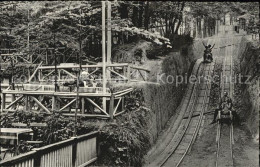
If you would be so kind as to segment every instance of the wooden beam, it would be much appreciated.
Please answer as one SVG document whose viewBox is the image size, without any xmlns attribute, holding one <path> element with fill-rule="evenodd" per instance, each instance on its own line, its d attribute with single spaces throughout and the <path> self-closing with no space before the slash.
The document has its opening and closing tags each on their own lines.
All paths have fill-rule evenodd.
<svg viewBox="0 0 260 167">
<path fill-rule="evenodd" d="M 24 58 L 18 55 L 19 58 L 23 59 L 26 63 L 30 63 L 31 65 L 31 62 L 30 62 Z"/>
<path fill-rule="evenodd" d="M 131 68 L 141 70 L 148 72 L 150 72 L 150 70 L 144 68 L 133 66 L 131 66 Z"/>
<path fill-rule="evenodd" d="M 128 82 L 132 81 L 131 80 L 131 76 L 130 71 L 131 69 L 129 64 L 127 67 L 127 74 Z"/>
<path fill-rule="evenodd" d="M 123 98 L 120 98 L 113 112 L 113 115 L 115 115 L 120 103 L 122 99 Z"/>
<path fill-rule="evenodd" d="M 57 66 L 57 69 L 69 69 L 73 68 L 77 69 L 75 68 L 80 68 L 79 65 L 69 65 L 67 66 Z M 122 67 L 130 65 L 127 63 L 115 63 L 113 64 L 107 65 L 107 67 Z M 97 68 L 97 67 L 101 68 L 103 67 L 102 64 L 98 64 L 94 65 L 82 65 L 82 68 Z M 43 66 L 39 67 L 39 69 L 44 69 L 42 70 L 47 69 L 55 69 L 55 66 Z"/>
<path fill-rule="evenodd" d="M 107 5 L 107 63 L 108 65 L 111 64 L 111 48 L 112 44 L 111 46 L 112 41 L 111 28 L 111 3 L 110 1 L 106 1 Z M 111 70 L 107 71 L 107 77 L 110 81 L 111 77 L 111 71 L 109 71 Z M 108 69 L 111 68 L 113 67 L 108 67 Z"/>
<path fill-rule="evenodd" d="M 51 113 L 42 103 L 38 101 L 39 100 L 32 96 L 30 97 L 43 109 L 48 113 Z"/>
<path fill-rule="evenodd" d="M 114 102 L 115 96 L 116 95 L 112 94 L 110 100 L 109 113 L 111 119 L 113 119 L 114 113 Z"/>
<path fill-rule="evenodd" d="M 46 91 L 25 91 L 9 90 L 3 90 L 3 93 L 8 94 L 15 94 L 32 95 L 43 95 L 58 96 L 71 97 L 75 97 L 76 95 L 76 93 L 72 92 L 62 92 Z M 106 94 L 100 93 L 79 93 L 79 96 L 86 97 L 110 97 L 111 95 L 111 93 L 104 93 Z"/>
<path fill-rule="evenodd" d="M 144 81 L 146 81 L 146 80 L 140 70 L 138 70 L 139 74 L 140 74 Z"/>
<path fill-rule="evenodd" d="M 4 93 L 2 93 L 1 97 L 2 95 L 1 99 L 2 97 L 2 101 L 1 112 L 3 112 L 4 108 L 5 110 L 6 100 L 6 94 Z"/>
<path fill-rule="evenodd" d="M 130 78 L 135 72 L 136 74 L 137 70 L 136 68 L 135 71 L 134 69 L 130 75 Z"/>
<path fill-rule="evenodd" d="M 96 69 L 92 72 L 87 75 L 86 77 L 90 76 L 91 75 L 97 71 L 101 69 L 98 69 L 100 68 Z"/>
<path fill-rule="evenodd" d="M 107 93 L 105 92 L 106 90 L 106 26 L 105 28 L 106 20 L 106 14 L 105 10 L 106 6 L 106 2 L 104 1 L 102 1 L 102 73 L 103 79 L 102 81 L 103 93 Z M 103 113 L 106 109 L 106 99 L 104 98 L 102 99 L 103 103 Z"/>
<path fill-rule="evenodd" d="M 91 117 L 91 118 L 95 117 L 106 118 L 106 119 L 111 117 L 106 115 L 91 114 L 78 114 L 79 117 Z M 64 113 L 61 115 L 74 117 L 76 115 L 72 113 L 70 113 L 72 114 L 68 113 Z"/>
<path fill-rule="evenodd" d="M 115 117 L 125 112 L 127 110 L 123 110 L 125 111 L 122 111 L 118 113 L 117 113 L 114 115 Z"/>
<path fill-rule="evenodd" d="M 131 90 L 132 92 L 133 88 L 129 88 L 127 89 L 113 93 L 117 95 L 118 94 L 120 94 L 124 92 L 129 91 Z"/>
<path fill-rule="evenodd" d="M 85 100 L 82 96 L 81 101 L 82 108 L 81 111 L 83 115 L 85 112 Z"/>
<path fill-rule="evenodd" d="M 42 80 L 43 80 L 54 72 L 54 70 L 51 70 L 47 75 L 43 76 Z M 40 79 L 40 78 L 39 77 L 39 79 Z"/>
<path fill-rule="evenodd" d="M 66 70 L 62 69 L 62 71 L 74 78 L 78 78 L 77 77 Z"/>
<path fill-rule="evenodd" d="M 14 101 L 5 108 L 8 109 L 13 105 L 15 104 L 24 97 L 23 95 L 19 97 Z"/>
<path fill-rule="evenodd" d="M 76 99 L 74 99 L 71 101 L 63 107 L 60 109 L 58 110 L 61 111 L 68 107 L 76 101 Z"/>
<path fill-rule="evenodd" d="M 131 91 L 127 91 L 123 93 L 117 95 L 114 97 L 119 97 L 129 93 L 133 90 L 129 90 Z"/>
<path fill-rule="evenodd" d="M 123 78 L 127 80 L 128 78 L 116 72 L 115 71 L 108 68 L 107 70 L 108 70 L 114 73 Z"/>
<path fill-rule="evenodd" d="M 29 99 L 28 95 L 25 95 L 25 110 L 28 111 L 29 105 Z"/>
<path fill-rule="evenodd" d="M 38 66 L 34 72 L 28 80 L 29 83 L 35 75 L 37 71 L 38 71 L 40 66 L 41 66 L 43 62 L 41 60 L 41 62 Z"/>
<path fill-rule="evenodd" d="M 56 100 L 55 96 L 52 96 L 52 111 L 55 111 L 56 109 Z"/>
<path fill-rule="evenodd" d="M 24 54 L 11 53 L 13 54 L 1 54 L 0 56 L 22 56 Z"/>
<path fill-rule="evenodd" d="M 86 98 L 87 100 L 101 111 L 108 116 L 110 115 L 93 101 L 89 98 Z"/>
</svg>

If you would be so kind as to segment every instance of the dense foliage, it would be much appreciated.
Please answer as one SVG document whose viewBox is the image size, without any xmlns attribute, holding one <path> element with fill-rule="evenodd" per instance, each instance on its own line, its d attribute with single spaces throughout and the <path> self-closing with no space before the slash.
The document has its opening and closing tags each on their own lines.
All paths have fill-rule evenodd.
<svg viewBox="0 0 260 167">
<path fill-rule="evenodd" d="M 105 164 L 115 166 L 115 165 L 126 166 L 140 166 L 144 155 L 151 145 L 150 134 L 148 134 L 148 124 L 151 114 L 149 109 L 144 106 L 143 91 L 139 89 L 135 89 L 131 94 L 126 97 L 125 102 L 126 112 L 122 115 L 118 117 L 113 121 L 105 120 L 100 120 L 85 118 L 79 118 L 77 124 L 77 135 L 85 134 L 95 130 L 99 131 L 99 141 L 101 153 L 100 158 L 99 165 Z M 54 143 L 68 139 L 73 136 L 74 128 L 74 118 L 65 117 L 60 113 L 55 113 L 51 115 L 47 115 L 45 114 L 21 111 L 17 111 L 12 114 L 1 115 L 1 127 L 12 127 L 12 123 L 24 123 L 34 131 L 34 140 L 39 141 L 43 141 L 45 145 Z M 18 154 L 27 152 L 34 148 L 32 145 L 22 142 L 19 146 Z M 35 122 L 42 123 L 47 123 L 47 127 L 31 127 L 30 124 Z"/>
<path fill-rule="evenodd" d="M 59 48 L 55 56 L 66 55 L 66 61 L 74 61 L 81 47 L 82 51 L 83 60 L 96 60 L 96 58 L 101 56 L 101 1 L 46 1 L 24 2 L 0 2 L 0 39 L 2 47 L 15 48 L 24 53 L 35 54 L 41 53 L 40 48 L 54 47 Z M 220 19 L 228 12 L 236 17 L 247 14 L 255 18 L 254 22 L 260 22 L 254 17 L 258 17 L 259 10 L 257 2 L 250 2 L 246 3 L 238 2 L 185 2 L 178 1 L 174 2 L 168 1 L 164 2 L 140 1 L 112 1 L 112 20 L 111 18 L 113 38 L 113 48 L 121 44 L 133 42 L 141 38 L 155 43 L 159 45 L 165 44 L 166 47 L 169 43 L 168 37 L 174 42 L 181 26 L 185 26 L 184 34 L 189 34 L 190 30 L 190 24 L 194 18 L 199 19 L 204 18 L 206 27 L 214 28 L 216 19 Z M 48 55 L 53 55 L 53 51 L 46 51 Z M 39 63 L 43 57 L 37 59 Z M 28 36 L 29 35 L 30 42 L 28 45 Z M 51 58 L 49 63 L 53 62 Z"/>
</svg>

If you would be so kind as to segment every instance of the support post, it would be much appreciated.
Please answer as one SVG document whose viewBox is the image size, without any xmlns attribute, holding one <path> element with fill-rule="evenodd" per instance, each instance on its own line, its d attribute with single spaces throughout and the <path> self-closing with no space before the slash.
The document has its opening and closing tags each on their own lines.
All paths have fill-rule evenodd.
<svg viewBox="0 0 260 167">
<path fill-rule="evenodd" d="M 106 17 L 105 8 L 105 3 L 107 2 L 103 1 L 102 2 L 102 68 L 103 82 L 102 80 L 103 93 L 106 93 L 106 37 L 105 20 L 105 15 Z M 106 99 L 107 98 L 103 97 L 103 110 L 106 111 Z"/>
<path fill-rule="evenodd" d="M 123 74 L 125 77 L 127 73 L 126 72 L 126 68 L 127 67 L 123 66 Z"/>
<path fill-rule="evenodd" d="M 125 104 L 124 106 L 125 101 L 125 97 L 123 95 L 122 98 L 121 102 L 122 110 L 123 112 L 125 109 Z"/>
<path fill-rule="evenodd" d="M 32 99 L 33 100 L 44 110 L 48 113 L 52 113 L 38 100 L 38 99 L 34 97 L 31 97 Z"/>
<path fill-rule="evenodd" d="M 58 81 L 61 81 L 61 70 L 59 68 L 58 73 Z"/>
<path fill-rule="evenodd" d="M 29 52 L 30 50 L 30 36 L 29 29 L 30 31 L 29 22 L 29 18 L 30 12 L 28 8 L 28 23 L 27 27 L 28 31 L 27 29 L 28 32 L 27 37 L 27 45 L 28 51 L 29 55 L 28 53 L 29 57 L 29 60 L 32 64 L 32 57 L 31 57 Z"/>
<path fill-rule="evenodd" d="M 28 95 L 25 95 L 25 110 L 28 111 L 29 107 L 29 99 Z"/>
<path fill-rule="evenodd" d="M 111 36 L 111 3 L 110 1 L 106 1 L 107 3 L 107 64 L 110 65 L 111 63 L 111 41 L 112 43 Z M 111 71 L 108 70 L 107 72 L 107 76 L 108 80 L 111 80 Z M 113 68 L 111 67 L 110 67 L 108 68 Z"/>
<path fill-rule="evenodd" d="M 54 95 L 52 98 L 52 111 L 55 112 L 56 106 L 55 107 L 56 103 L 56 99 Z"/>
<path fill-rule="evenodd" d="M 111 94 L 110 101 L 109 111 L 110 119 L 113 119 L 114 111 L 114 100 L 115 96 L 112 92 Z"/>
<path fill-rule="evenodd" d="M 6 94 L 4 93 L 2 93 L 2 106 L 1 111 L 2 113 L 5 108 L 6 102 Z"/>
<path fill-rule="evenodd" d="M 77 142 L 78 142 L 76 137 L 72 137 L 74 140 L 72 147 L 72 165 L 73 167 L 76 166 L 77 154 Z"/>
<path fill-rule="evenodd" d="M 83 115 L 85 111 L 85 100 L 83 96 L 81 99 L 82 109 L 81 113 L 82 112 Z"/>
<path fill-rule="evenodd" d="M 128 84 L 131 80 L 130 69 L 131 69 L 129 64 L 128 63 L 127 70 L 127 72 Z"/>
</svg>

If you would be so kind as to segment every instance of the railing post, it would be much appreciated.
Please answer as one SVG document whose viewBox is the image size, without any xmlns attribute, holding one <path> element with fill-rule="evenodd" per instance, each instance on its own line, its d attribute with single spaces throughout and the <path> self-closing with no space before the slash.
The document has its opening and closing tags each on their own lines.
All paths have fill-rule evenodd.
<svg viewBox="0 0 260 167">
<path fill-rule="evenodd" d="M 113 119 L 114 107 L 114 101 L 115 95 L 113 93 L 112 91 L 110 101 L 109 112 L 110 118 Z"/>
<path fill-rule="evenodd" d="M 29 99 L 28 95 L 25 95 L 25 110 L 28 111 L 29 109 Z"/>
<path fill-rule="evenodd" d="M 122 96 L 121 104 L 122 106 L 121 110 L 124 111 L 125 109 L 124 102 L 125 104 L 125 98 L 126 97 Z"/>
<path fill-rule="evenodd" d="M 56 99 L 54 95 L 53 94 L 52 101 L 52 111 L 55 111 L 56 109 Z"/>
<path fill-rule="evenodd" d="M 72 147 L 72 166 L 75 167 L 76 167 L 76 163 L 77 153 L 77 144 L 78 140 L 77 142 L 77 137 L 72 137 L 72 138 L 74 141 Z"/>
<path fill-rule="evenodd" d="M 5 108 L 6 102 L 6 94 L 4 93 L 2 93 L 2 106 L 1 111 L 2 113 Z"/>
<path fill-rule="evenodd" d="M 126 68 L 127 67 L 123 66 L 123 75 L 126 76 Z"/>
<path fill-rule="evenodd" d="M 128 84 L 131 80 L 130 71 L 130 65 L 128 63 L 127 70 L 127 74 L 128 82 L 127 80 Z"/>
<path fill-rule="evenodd" d="M 83 115 L 85 112 L 85 98 L 83 97 L 81 97 L 82 109 L 81 110 L 83 111 L 81 111 Z"/>
<path fill-rule="evenodd" d="M 36 167 L 40 167 L 41 165 L 41 150 L 39 148 L 35 148 L 32 150 L 36 151 L 36 153 L 34 157 L 34 161 L 33 166 Z"/>
</svg>

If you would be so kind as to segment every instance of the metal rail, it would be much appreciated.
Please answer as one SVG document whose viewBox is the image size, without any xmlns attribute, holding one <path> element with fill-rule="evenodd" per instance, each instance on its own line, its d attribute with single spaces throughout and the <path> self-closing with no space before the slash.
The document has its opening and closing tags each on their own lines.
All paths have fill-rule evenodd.
<svg viewBox="0 0 260 167">
<path fill-rule="evenodd" d="M 218 120 L 217 130 L 217 134 L 216 138 L 217 146 L 216 163 L 215 165 L 216 167 L 220 166 L 218 162 L 220 153 L 220 148 L 221 128 L 221 124 Z M 230 127 L 230 138 L 229 142 L 230 148 L 231 160 L 232 166 L 234 166 L 233 151 L 234 138 L 233 135 L 233 122 L 231 122 Z M 229 83 L 229 90 L 230 96 L 232 99 L 233 93 L 233 84 L 232 86 L 233 69 L 232 54 L 228 54 L 230 55 L 230 69 L 231 79 Z M 226 59 L 227 55 L 226 54 L 224 60 L 223 65 L 223 69 L 222 69 L 225 74 L 226 69 L 225 69 L 227 64 L 226 63 Z M 223 80 L 222 79 L 222 83 L 221 96 L 222 97 L 224 92 L 225 86 L 225 84 Z M 233 54 L 233 49 L 232 52 Z"/>
<path fill-rule="evenodd" d="M 184 126 L 185 128 L 178 141 L 176 146 L 161 163 L 159 166 L 163 166 L 175 152 L 179 146 L 180 146 L 183 141 L 183 139 L 187 133 L 190 126 L 189 126 L 192 120 L 192 118 L 194 111 L 196 105 L 194 104 L 197 102 L 199 95 L 198 93 L 200 89 L 200 85 L 199 87 L 196 82 L 193 88 L 192 93 L 192 94 L 194 97 L 192 100 L 192 101 L 186 109 L 185 112 L 189 112 L 187 111 L 190 107 L 189 106 L 191 105 L 189 116 Z M 206 86 L 206 87 L 203 100 L 203 108 L 200 112 L 200 115 L 199 120 L 196 125 L 196 127 L 193 133 L 192 138 L 189 143 L 188 146 L 182 156 L 178 162 L 176 166 L 177 167 L 179 166 L 190 149 L 195 140 L 200 128 L 201 123 L 203 118 L 203 114 L 205 110 L 205 101 L 208 93 L 209 87 L 207 83 Z M 202 69 L 199 69 L 203 72 L 206 66 L 205 64 Z M 210 72 L 211 70 L 211 65 L 209 71 Z M 185 116 L 184 114 L 183 118 Z M 200 65 L 201 67 L 201 64 Z"/>
<path fill-rule="evenodd" d="M 203 120 L 203 116 L 205 111 L 206 106 L 205 101 L 207 99 L 208 95 L 209 92 L 207 91 L 210 90 L 208 83 L 207 81 L 206 86 L 206 88 L 203 99 L 203 108 L 200 113 L 199 120 L 199 121 L 196 126 L 195 132 L 193 134 L 192 139 L 189 144 L 185 151 L 185 152 L 180 160 L 176 166 L 177 167 L 180 165 L 186 155 L 193 144 L 194 143 L 200 128 L 202 120 Z"/>
<path fill-rule="evenodd" d="M 180 145 L 186 141 L 183 140 L 185 135 L 189 135 L 190 130 L 189 132 L 188 130 L 190 126 L 189 126 L 192 120 L 194 111 L 194 107 L 198 105 L 193 105 L 198 101 L 198 97 L 201 95 L 198 93 L 201 87 L 197 85 L 197 81 L 194 86 L 192 91 L 192 95 L 194 94 L 194 97 L 191 104 L 190 102 L 187 104 L 191 105 L 191 109 L 189 111 L 189 116 L 184 126 L 185 128 L 178 141 L 176 146 L 174 148 L 161 163 L 161 164 L 158 165 L 161 166 L 165 165 L 168 160 L 172 157 Z M 205 110 L 207 103 L 206 105 L 206 100 L 208 96 L 210 88 L 210 87 L 208 84 L 208 79 L 205 84 L 205 82 L 202 83 L 206 85 L 205 89 L 205 93 L 203 95 L 202 109 L 199 114 L 199 118 L 195 128 L 193 131 L 191 140 L 189 141 L 188 145 L 185 150 L 181 157 L 177 162 L 178 162 L 176 166 L 177 167 L 181 164 L 185 156 L 186 156 L 194 142 L 195 142 L 195 140 L 199 131 Z M 215 59 L 214 61 L 214 65 L 210 64 L 208 74 L 210 75 L 212 70 L 214 70 Z M 200 70 L 203 72 L 206 66 L 205 64 Z M 190 107 L 188 106 L 185 111 L 186 112 Z M 183 115 L 183 119 L 185 116 L 186 115 Z M 196 91 L 195 95 L 194 93 L 195 91 L 196 89 Z"/>
</svg>

